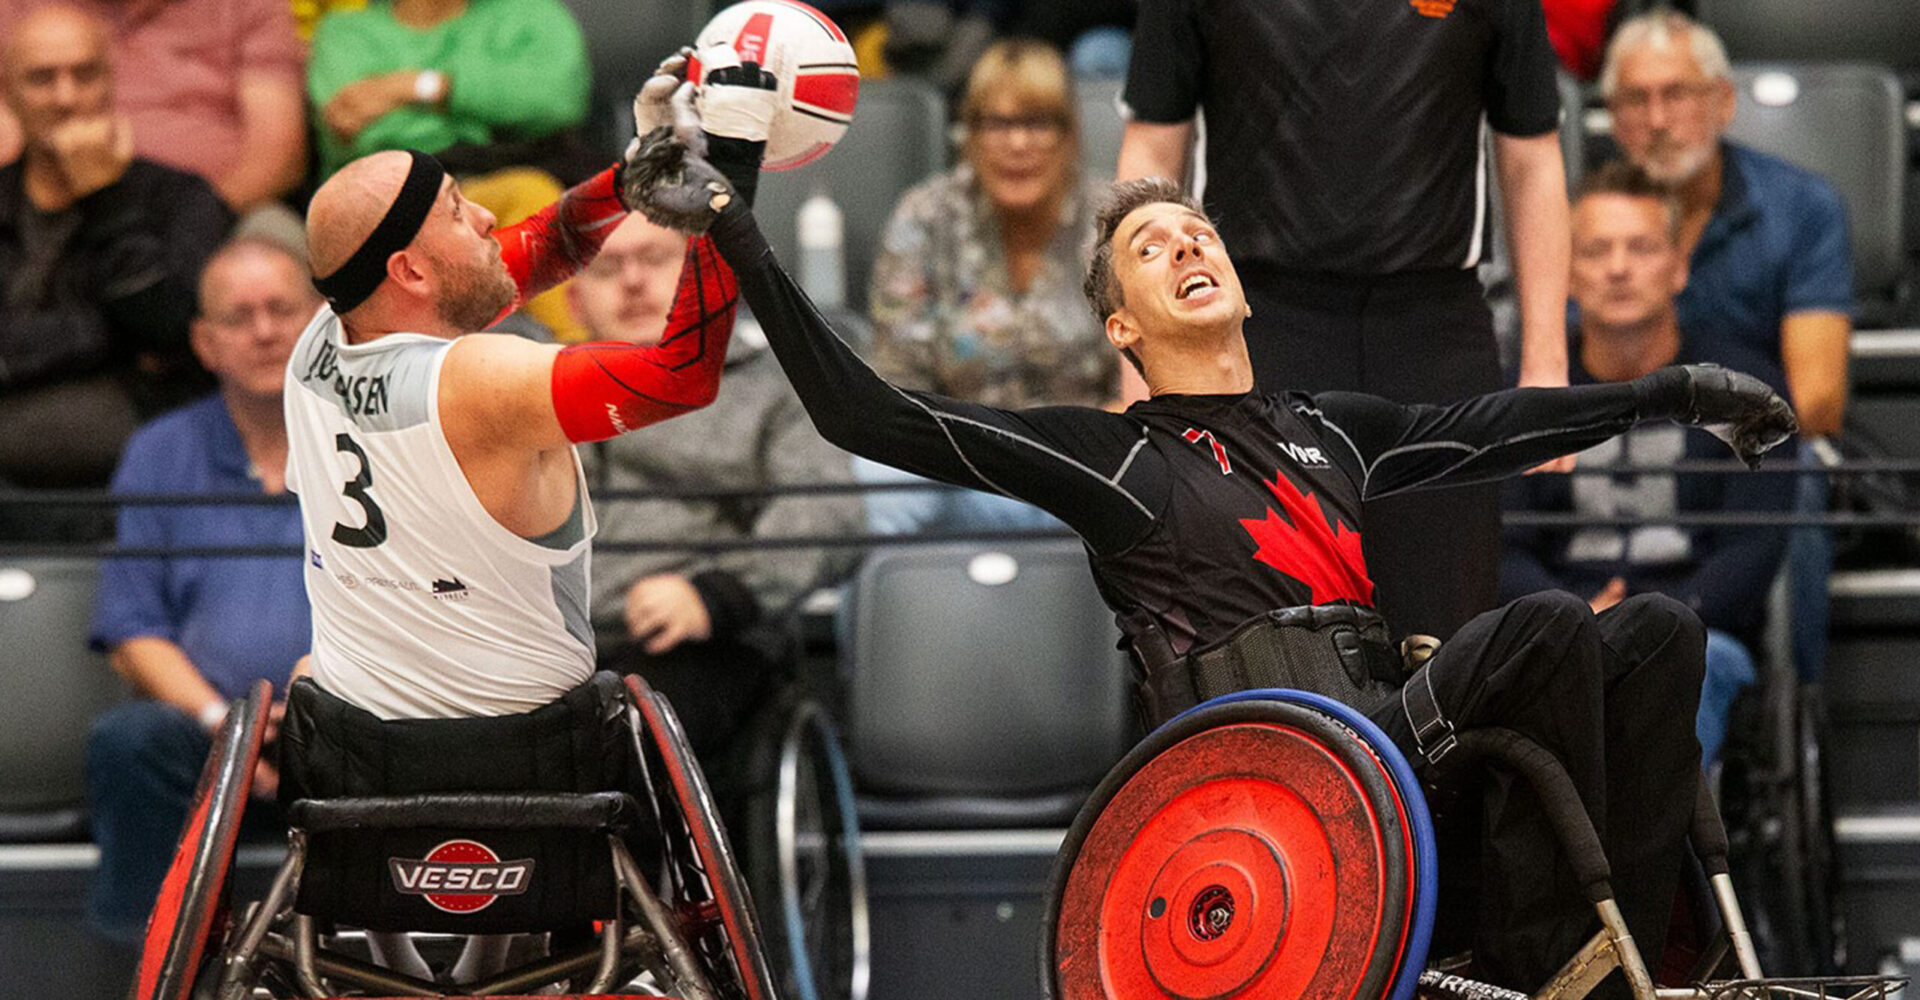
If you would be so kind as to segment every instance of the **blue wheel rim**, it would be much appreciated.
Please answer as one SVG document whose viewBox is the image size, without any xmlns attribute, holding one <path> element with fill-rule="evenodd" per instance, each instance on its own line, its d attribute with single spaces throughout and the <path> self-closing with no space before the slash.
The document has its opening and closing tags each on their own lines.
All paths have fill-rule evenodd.
<svg viewBox="0 0 1920 1000">
<path fill-rule="evenodd" d="M 1191 713 L 1219 705 L 1253 701 L 1276 701 L 1320 710 L 1354 731 L 1375 755 L 1384 762 L 1405 807 L 1414 847 L 1414 907 L 1403 960 L 1393 979 L 1387 1000 L 1412 1000 L 1418 981 L 1418 974 L 1425 965 L 1437 912 L 1438 868 L 1435 833 L 1419 781 L 1406 757 L 1384 732 L 1367 717 L 1349 705 L 1316 693 L 1287 689 L 1256 689 L 1220 696 L 1181 713 L 1165 725 L 1169 725 Z"/>
</svg>

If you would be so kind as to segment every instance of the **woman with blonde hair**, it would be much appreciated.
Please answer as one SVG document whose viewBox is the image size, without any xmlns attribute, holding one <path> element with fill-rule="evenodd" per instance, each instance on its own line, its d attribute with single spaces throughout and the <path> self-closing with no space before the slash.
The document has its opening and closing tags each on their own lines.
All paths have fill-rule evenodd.
<svg viewBox="0 0 1920 1000">
<path fill-rule="evenodd" d="M 1109 404 L 1117 392 L 1117 360 L 1079 290 L 1091 246 L 1093 210 L 1079 175 L 1079 140 L 1072 85 L 1060 53 L 1042 41 L 1008 38 L 992 45 L 973 66 L 960 108 L 961 164 L 912 188 L 900 201 L 885 231 L 873 278 L 871 300 L 874 337 L 870 360 L 879 373 L 896 384 L 1000 407 Z M 1051 521 L 1028 506 L 981 494 L 891 493 L 869 495 L 870 522 L 875 531 L 1047 524 Z M 864 481 L 897 481 L 906 475 L 862 460 L 857 471 Z"/>
</svg>

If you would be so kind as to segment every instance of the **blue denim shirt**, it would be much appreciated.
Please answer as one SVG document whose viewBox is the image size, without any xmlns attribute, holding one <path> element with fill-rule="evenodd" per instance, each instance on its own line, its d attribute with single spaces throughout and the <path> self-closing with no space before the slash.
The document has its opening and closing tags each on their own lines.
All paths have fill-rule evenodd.
<svg viewBox="0 0 1920 1000">
<path fill-rule="evenodd" d="M 147 558 L 110 560 L 104 565 L 90 642 L 103 652 L 132 638 L 155 637 L 177 643 L 208 682 L 225 697 L 241 697 L 256 677 L 269 680 L 282 694 L 295 661 L 311 647 L 311 623 L 299 556 L 267 558 Z M 126 446 L 111 485 L 115 493 L 259 493 L 262 485 L 249 474 L 249 460 L 222 397 L 216 394 L 155 419 L 135 433 Z M 125 506 L 119 511 L 117 541 L 122 546 L 230 546 L 301 545 L 304 538 L 297 505 Z"/>
<path fill-rule="evenodd" d="M 1850 314 L 1854 311 L 1853 268 L 1845 206 L 1833 186 L 1822 177 L 1770 156 L 1730 143 L 1722 143 L 1722 194 L 1691 256 L 1689 281 L 1678 299 L 1679 324 L 1686 334 L 1690 356 L 1753 374 L 1787 396 L 1780 337 L 1782 319 L 1799 311 L 1831 311 Z"/>
</svg>

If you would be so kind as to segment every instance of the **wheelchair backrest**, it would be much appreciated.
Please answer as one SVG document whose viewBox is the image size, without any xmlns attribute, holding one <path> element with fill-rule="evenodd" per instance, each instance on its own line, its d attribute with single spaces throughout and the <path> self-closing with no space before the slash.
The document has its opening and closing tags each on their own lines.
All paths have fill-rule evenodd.
<svg viewBox="0 0 1920 1000">
<path fill-rule="evenodd" d="M 511 807 L 512 796 L 539 793 L 639 792 L 632 737 L 619 678 L 602 673 L 550 705 L 518 715 L 465 719 L 381 720 L 302 679 L 291 686 L 281 735 L 282 804 L 308 799 L 340 800 L 467 793 L 468 806 L 436 809 L 427 821 L 416 815 L 406 825 L 315 831 L 309 837 L 307 862 L 295 906 L 301 913 L 369 929 L 480 933 L 507 933 L 557 929 L 615 915 L 616 891 L 606 835 L 587 828 L 475 829 L 460 822 L 468 809 Z"/>
</svg>

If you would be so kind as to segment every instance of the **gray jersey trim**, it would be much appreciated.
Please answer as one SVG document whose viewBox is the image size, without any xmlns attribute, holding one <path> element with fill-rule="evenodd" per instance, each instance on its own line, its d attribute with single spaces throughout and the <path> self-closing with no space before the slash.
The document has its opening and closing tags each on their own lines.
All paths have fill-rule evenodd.
<svg viewBox="0 0 1920 1000">
<path fill-rule="evenodd" d="M 550 578 L 554 602 L 560 613 L 566 630 L 593 656 L 597 655 L 595 642 L 588 612 L 587 548 L 583 548 L 572 561 L 550 568 Z"/>
</svg>

